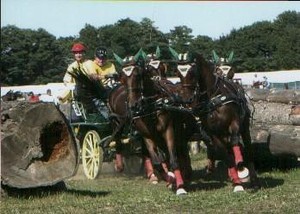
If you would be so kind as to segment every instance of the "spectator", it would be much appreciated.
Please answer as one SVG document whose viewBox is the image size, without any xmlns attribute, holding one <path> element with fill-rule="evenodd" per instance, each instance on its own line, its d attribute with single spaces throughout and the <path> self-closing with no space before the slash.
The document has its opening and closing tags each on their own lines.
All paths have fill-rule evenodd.
<svg viewBox="0 0 300 214">
<path fill-rule="evenodd" d="M 36 95 L 32 92 L 29 92 L 28 97 L 28 101 L 31 103 L 35 103 L 40 101 L 39 96 L 40 95 Z"/>
<path fill-rule="evenodd" d="M 270 82 L 269 84 L 268 79 L 265 75 L 263 78 L 264 79 L 262 83 L 264 89 L 270 89 Z"/>
<path fill-rule="evenodd" d="M 46 94 L 43 94 L 39 97 L 40 101 L 45 102 L 52 102 L 56 104 L 57 104 L 57 100 L 56 99 L 52 94 L 51 89 L 47 89 L 47 90 Z"/>
<path fill-rule="evenodd" d="M 255 88 L 259 88 L 261 84 L 261 82 L 258 77 L 257 74 L 254 74 L 253 84 L 252 87 Z"/>
</svg>

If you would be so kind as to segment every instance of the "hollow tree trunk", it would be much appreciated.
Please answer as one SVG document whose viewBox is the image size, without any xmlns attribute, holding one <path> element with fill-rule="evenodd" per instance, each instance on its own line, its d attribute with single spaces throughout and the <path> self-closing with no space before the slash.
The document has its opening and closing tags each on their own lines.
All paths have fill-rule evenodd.
<svg viewBox="0 0 300 214">
<path fill-rule="evenodd" d="M 41 103 L 13 102 L 1 102 L 1 180 L 2 184 L 18 188 L 26 188 L 52 185 L 72 176 L 76 173 L 78 167 L 79 155 L 79 149 L 67 120 L 54 104 L 50 103 Z"/>
</svg>

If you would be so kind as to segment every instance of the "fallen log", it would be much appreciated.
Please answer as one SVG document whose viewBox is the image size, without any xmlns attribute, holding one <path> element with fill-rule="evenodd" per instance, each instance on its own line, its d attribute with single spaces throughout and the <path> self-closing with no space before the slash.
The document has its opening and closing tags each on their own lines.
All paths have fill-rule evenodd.
<svg viewBox="0 0 300 214">
<path fill-rule="evenodd" d="M 259 101 L 257 102 L 253 102 L 254 107 L 253 122 L 255 124 L 259 124 L 280 125 L 300 125 L 300 121 L 298 115 L 291 115 L 291 109 L 293 105 L 289 104 L 271 102 L 263 101 Z"/>
<path fill-rule="evenodd" d="M 279 125 L 278 125 L 271 127 L 269 130 L 270 135 L 269 146 L 271 153 L 275 155 L 293 155 L 296 157 L 300 157 L 300 126 Z"/>
<path fill-rule="evenodd" d="M 255 102 L 260 101 L 265 101 L 278 103 L 293 104 L 300 104 L 300 90 L 289 90 L 263 89 L 246 89 L 246 92 L 248 96 L 251 100 Z"/>
<path fill-rule="evenodd" d="M 65 117 L 57 108 L 54 104 L 50 103 L 7 102 L 1 102 L 1 183 L 8 186 L 19 188 L 27 188 L 53 185 L 73 176 L 77 171 L 79 159 L 79 147 L 75 139 L 71 129 Z"/>
</svg>

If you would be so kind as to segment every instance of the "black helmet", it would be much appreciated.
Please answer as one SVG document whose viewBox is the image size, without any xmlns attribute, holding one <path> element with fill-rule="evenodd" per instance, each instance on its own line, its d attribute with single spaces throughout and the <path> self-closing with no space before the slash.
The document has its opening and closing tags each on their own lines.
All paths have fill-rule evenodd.
<svg viewBox="0 0 300 214">
<path fill-rule="evenodd" d="M 95 56 L 98 58 L 106 58 L 107 56 L 107 52 L 106 48 L 102 47 L 100 47 L 96 49 Z"/>
</svg>

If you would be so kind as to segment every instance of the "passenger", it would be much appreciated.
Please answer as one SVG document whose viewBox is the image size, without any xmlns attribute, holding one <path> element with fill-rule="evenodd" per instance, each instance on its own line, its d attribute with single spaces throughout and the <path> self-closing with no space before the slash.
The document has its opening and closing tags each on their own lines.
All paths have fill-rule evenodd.
<svg viewBox="0 0 300 214">
<path fill-rule="evenodd" d="M 63 80 L 65 86 L 69 89 L 57 98 L 61 101 L 59 102 L 63 103 L 68 102 L 74 98 L 73 92 L 75 84 L 75 80 L 74 79 L 70 73 L 72 73 L 74 69 L 79 68 L 83 69 L 84 65 L 84 64 L 87 60 L 85 59 L 85 55 L 86 47 L 81 43 L 75 43 L 72 47 L 72 49 L 71 50 L 74 55 L 74 57 L 75 61 L 69 65 L 65 74 Z"/>
<path fill-rule="evenodd" d="M 73 72 L 73 69 L 79 68 L 83 68 L 83 63 L 86 61 L 85 56 L 86 47 L 81 43 L 75 43 L 72 48 L 71 51 L 73 52 L 75 61 L 68 66 L 67 71 L 63 79 L 64 84 L 66 85 L 70 83 L 73 83 L 74 85 L 75 81 L 74 78 L 69 74 Z"/>
</svg>

